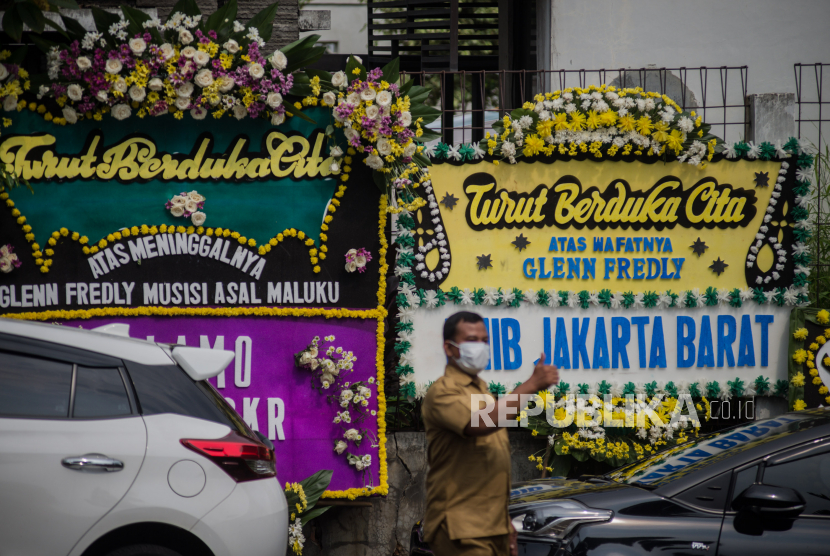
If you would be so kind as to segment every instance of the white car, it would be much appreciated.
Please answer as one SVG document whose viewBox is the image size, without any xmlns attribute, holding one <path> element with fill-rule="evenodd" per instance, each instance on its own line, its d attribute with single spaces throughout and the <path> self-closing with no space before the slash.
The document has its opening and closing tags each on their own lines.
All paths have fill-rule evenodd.
<svg viewBox="0 0 830 556">
<path fill-rule="evenodd" d="M 273 443 L 251 430 L 206 379 L 220 373 L 233 358 L 233 352 L 165 345 L 129 338 L 127 325 L 109 325 L 93 331 L 0 318 L 0 553 L 4 556 L 155 556 L 284 555 L 287 547 L 288 508 L 276 473 Z"/>
</svg>

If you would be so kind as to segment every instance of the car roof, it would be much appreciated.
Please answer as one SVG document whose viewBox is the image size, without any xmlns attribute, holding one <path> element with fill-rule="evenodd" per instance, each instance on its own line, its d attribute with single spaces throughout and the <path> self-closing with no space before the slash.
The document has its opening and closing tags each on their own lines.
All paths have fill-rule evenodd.
<svg viewBox="0 0 830 556">
<path fill-rule="evenodd" d="M 121 359 L 128 360 L 147 365 L 169 365 L 174 363 L 166 350 L 156 343 L 144 340 L 67 326 L 41 323 L 9 318 L 0 318 L 0 333 L 9 335 L 16 336 L 57 344 Z"/>
<path fill-rule="evenodd" d="M 698 467 L 694 464 L 688 465 L 689 473 L 680 473 L 680 477 L 658 487 L 655 492 L 661 495 L 670 497 L 722 473 L 780 451 L 824 437 L 830 437 L 830 408 L 824 407 L 789 413 L 768 419 L 749 422 L 717 433 L 719 438 L 729 439 L 732 435 L 736 439 L 742 436 L 755 437 L 742 432 L 754 427 L 758 430 L 769 429 L 773 434 L 745 444 L 738 449 L 727 448 L 720 453 L 708 459 L 709 463 Z M 707 448 L 709 440 L 707 436 L 701 446 Z M 719 433 L 727 433 L 722 437 Z"/>
</svg>

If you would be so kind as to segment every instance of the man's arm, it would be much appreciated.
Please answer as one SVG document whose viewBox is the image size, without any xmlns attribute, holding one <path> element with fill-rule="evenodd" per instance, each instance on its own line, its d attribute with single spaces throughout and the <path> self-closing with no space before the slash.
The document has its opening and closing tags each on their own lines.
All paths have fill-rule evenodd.
<svg viewBox="0 0 830 556">
<path fill-rule="evenodd" d="M 543 352 L 530 378 L 525 382 L 513 390 L 512 394 L 516 394 L 519 396 L 502 397 L 489 412 L 479 412 L 475 428 L 470 420 L 464 431 L 466 436 L 484 436 L 497 432 L 498 426 L 492 427 L 483 424 L 487 422 L 498 423 L 498 415 L 504 415 L 507 408 L 515 409 L 510 414 L 517 414 L 520 409 L 520 403 L 521 395 L 530 395 L 546 389 L 550 386 L 559 382 L 558 369 L 554 366 L 545 364 L 546 357 Z M 490 418 L 488 422 L 486 416 Z"/>
</svg>

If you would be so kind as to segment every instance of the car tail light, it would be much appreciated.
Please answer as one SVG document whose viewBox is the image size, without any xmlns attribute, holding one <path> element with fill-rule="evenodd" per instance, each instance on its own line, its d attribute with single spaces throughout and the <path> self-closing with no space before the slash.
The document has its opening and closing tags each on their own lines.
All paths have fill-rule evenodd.
<svg viewBox="0 0 830 556">
<path fill-rule="evenodd" d="M 197 439 L 181 439 L 182 444 L 195 452 L 208 458 L 221 468 L 237 482 L 241 482 L 277 476 L 274 451 L 255 441 L 240 435 L 233 431 L 225 437 L 211 440 Z"/>
</svg>

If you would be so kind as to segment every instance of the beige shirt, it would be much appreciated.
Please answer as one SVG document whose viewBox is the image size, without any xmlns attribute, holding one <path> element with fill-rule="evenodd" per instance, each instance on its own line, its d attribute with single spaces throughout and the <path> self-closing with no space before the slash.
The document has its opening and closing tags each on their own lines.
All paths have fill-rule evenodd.
<svg viewBox="0 0 830 556">
<path fill-rule="evenodd" d="M 486 382 L 447 365 L 444 375 L 430 387 L 423 404 L 423 415 L 428 446 L 427 505 L 425 519 L 425 537 L 428 543 L 445 520 L 450 539 L 479 538 L 509 533 L 509 516 L 507 511 L 511 473 L 510 448 L 506 428 L 486 436 L 468 437 L 463 431 L 471 421 L 471 394 L 489 394 Z"/>
</svg>

